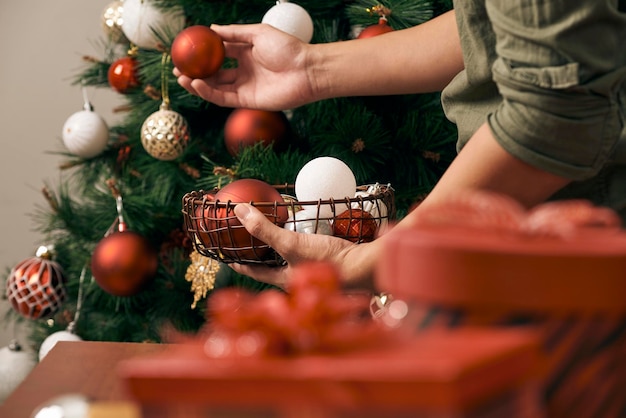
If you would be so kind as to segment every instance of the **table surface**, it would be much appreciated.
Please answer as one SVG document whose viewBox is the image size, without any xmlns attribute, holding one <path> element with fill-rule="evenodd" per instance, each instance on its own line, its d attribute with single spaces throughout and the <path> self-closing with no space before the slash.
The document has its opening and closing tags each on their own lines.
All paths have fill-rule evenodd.
<svg viewBox="0 0 626 418">
<path fill-rule="evenodd" d="M 108 403 L 115 404 L 128 401 L 117 374 L 112 372 L 120 361 L 146 355 L 159 353 L 165 350 L 168 346 L 164 344 L 97 342 L 82 341 L 78 342 L 59 341 L 39 364 L 0 406 L 0 418 L 28 418 L 37 407 L 55 397 L 70 394 L 80 394 L 97 403 Z"/>
</svg>

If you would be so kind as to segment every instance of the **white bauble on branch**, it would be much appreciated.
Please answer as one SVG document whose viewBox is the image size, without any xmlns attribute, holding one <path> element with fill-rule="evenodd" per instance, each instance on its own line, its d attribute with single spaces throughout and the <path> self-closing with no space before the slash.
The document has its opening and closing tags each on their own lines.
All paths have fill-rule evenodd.
<svg viewBox="0 0 626 418">
<path fill-rule="evenodd" d="M 156 7 L 151 0 L 125 0 L 123 4 L 123 11 L 122 15 L 123 21 L 121 27 L 128 40 L 139 47 L 149 49 L 157 49 L 161 42 L 155 32 L 161 36 L 171 35 L 175 35 L 183 29 L 185 25 L 185 18 L 183 9 L 180 7 L 173 7 L 167 10 L 162 10 Z"/>
<path fill-rule="evenodd" d="M 0 405 L 26 377 L 36 365 L 36 360 L 32 353 L 22 350 L 21 346 L 14 340 L 7 346 L 0 349 Z"/>
<path fill-rule="evenodd" d="M 68 151 L 73 154 L 83 158 L 91 158 L 101 153 L 106 148 L 109 138 L 109 130 L 107 124 L 101 116 L 86 106 L 84 110 L 76 112 L 69 117 L 64 124 L 62 132 L 62 139 Z"/>
<path fill-rule="evenodd" d="M 44 358 L 55 345 L 60 341 L 82 341 L 82 338 L 72 332 L 68 330 L 58 331 L 49 335 L 42 343 L 39 350 L 39 361 L 43 360 Z"/>
<path fill-rule="evenodd" d="M 284 1 L 280 1 L 267 11 L 262 19 L 262 23 L 265 23 L 291 35 L 296 37 L 304 42 L 309 43 L 312 39 L 314 27 L 312 18 L 304 8 L 294 3 Z"/>
</svg>

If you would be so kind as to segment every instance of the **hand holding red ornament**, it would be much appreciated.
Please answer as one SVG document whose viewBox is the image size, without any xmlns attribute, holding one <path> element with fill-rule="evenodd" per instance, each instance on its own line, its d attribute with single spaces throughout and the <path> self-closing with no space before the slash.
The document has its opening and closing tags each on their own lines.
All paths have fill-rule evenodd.
<svg viewBox="0 0 626 418">
<path fill-rule="evenodd" d="M 225 49 L 221 37 L 209 27 L 200 25 L 195 25 L 182 30 L 176 37 L 172 43 L 171 52 L 172 61 L 177 69 L 183 74 L 193 79 L 203 79 L 212 75 L 218 71 L 223 63 L 225 56 Z"/>
<path fill-rule="evenodd" d="M 311 84 L 308 77 L 305 57 L 307 44 L 280 30 L 264 24 L 254 25 L 230 25 L 224 26 L 214 25 L 210 26 L 224 41 L 226 56 L 237 60 L 237 68 L 223 69 L 213 76 L 202 80 L 188 76 L 178 67 L 173 72 L 178 77 L 178 83 L 192 94 L 197 95 L 208 101 L 224 107 L 258 109 L 281 111 L 314 101 Z"/>
</svg>

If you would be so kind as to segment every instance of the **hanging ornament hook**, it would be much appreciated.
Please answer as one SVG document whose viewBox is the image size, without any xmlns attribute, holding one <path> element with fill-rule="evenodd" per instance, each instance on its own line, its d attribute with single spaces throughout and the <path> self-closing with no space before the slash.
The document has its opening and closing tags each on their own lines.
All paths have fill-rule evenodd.
<svg viewBox="0 0 626 418">
<path fill-rule="evenodd" d="M 387 16 L 391 16 L 391 9 L 388 8 L 381 4 L 377 4 L 377 5 L 370 8 L 366 8 L 367 13 L 371 15 L 375 15 L 377 14 L 382 20 L 387 21 Z"/>
<path fill-rule="evenodd" d="M 86 275 L 87 266 L 84 266 L 81 272 L 79 280 L 79 285 L 77 298 L 76 311 L 73 319 L 68 325 L 66 330 L 71 333 L 75 333 L 76 324 L 80 317 L 82 307 L 83 297 L 83 291 L 85 275 Z"/>
<path fill-rule="evenodd" d="M 118 195 L 116 199 L 116 207 L 118 215 L 118 220 L 119 224 L 124 224 L 123 207 L 123 201 L 121 195 Z"/>
<path fill-rule="evenodd" d="M 110 179 L 106 181 L 106 183 L 116 200 L 116 208 L 117 216 L 113 224 L 109 228 L 105 234 L 105 237 L 109 235 L 116 229 L 120 232 L 127 231 L 127 225 L 124 218 L 123 211 L 123 202 L 122 195 L 117 187 L 114 179 Z"/>
<path fill-rule="evenodd" d="M 89 99 L 86 86 L 84 80 L 83 80 L 81 84 L 81 89 L 83 97 L 84 104 L 83 105 L 83 109 L 87 111 L 93 111 L 94 109 Z"/>
<path fill-rule="evenodd" d="M 165 51 L 162 55 L 161 65 L 162 63 L 161 74 L 161 89 L 162 103 L 159 110 L 170 110 L 170 102 L 168 88 L 168 80 L 169 64 L 171 59 L 171 55 Z"/>
</svg>

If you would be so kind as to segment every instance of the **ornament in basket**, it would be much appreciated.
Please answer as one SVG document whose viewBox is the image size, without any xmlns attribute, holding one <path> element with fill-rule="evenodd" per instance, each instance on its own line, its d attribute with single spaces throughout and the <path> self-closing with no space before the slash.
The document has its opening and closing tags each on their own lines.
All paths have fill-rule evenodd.
<svg viewBox="0 0 626 418">
<path fill-rule="evenodd" d="M 186 194 L 182 202 L 185 228 L 197 251 L 203 255 L 225 263 L 260 264 L 271 266 L 284 265 L 285 261 L 270 246 L 249 234 L 234 214 L 234 208 L 239 203 L 250 203 L 264 213 L 268 219 L 278 226 L 301 233 L 314 233 L 332 235 L 358 243 L 371 241 L 376 237 L 377 233 L 395 214 L 393 190 L 389 185 L 374 184 L 357 187 L 352 196 L 339 199 L 334 198 L 305 201 L 300 201 L 291 195 L 295 187 L 288 185 L 273 186 L 257 179 L 240 179 L 222 188 L 209 191 L 193 191 Z"/>
</svg>

